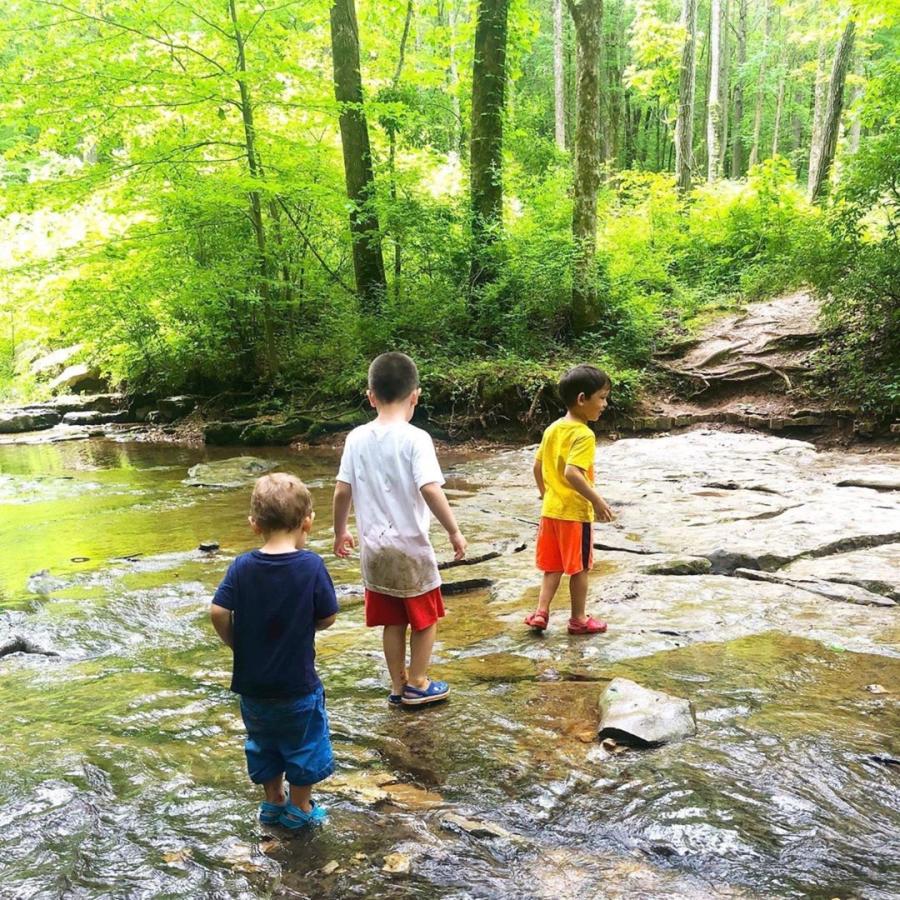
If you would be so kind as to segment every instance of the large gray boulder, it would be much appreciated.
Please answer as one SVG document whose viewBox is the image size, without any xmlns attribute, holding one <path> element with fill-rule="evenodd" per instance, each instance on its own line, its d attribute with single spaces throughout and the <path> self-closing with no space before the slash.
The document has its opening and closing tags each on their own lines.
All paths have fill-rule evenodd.
<svg viewBox="0 0 900 900">
<path fill-rule="evenodd" d="M 690 701 L 646 688 L 628 679 L 617 677 L 610 682 L 600 699 L 601 720 L 598 736 L 601 740 L 608 737 L 622 743 L 643 747 L 655 746 L 696 734 L 695 714 Z"/>
<path fill-rule="evenodd" d="M 122 410 L 111 412 L 105 412 L 94 410 L 67 412 L 62 418 L 63 424 L 88 426 L 92 425 L 127 422 L 131 419 L 127 410 Z"/>
<path fill-rule="evenodd" d="M 73 391 L 77 393 L 81 393 L 101 391 L 108 388 L 107 383 L 100 377 L 99 370 L 82 363 L 78 363 L 67 367 L 49 383 L 49 388 L 54 391 Z"/>
<path fill-rule="evenodd" d="M 193 486 L 230 488 L 243 486 L 253 481 L 261 475 L 277 467 L 277 461 L 268 460 L 247 456 L 241 456 L 194 465 L 188 471 L 188 477 L 183 483 Z"/>
<path fill-rule="evenodd" d="M 156 406 L 158 411 L 163 421 L 167 422 L 171 422 L 186 416 L 196 408 L 197 400 L 195 397 L 187 395 L 179 395 L 158 399 Z"/>
<path fill-rule="evenodd" d="M 63 370 L 80 351 L 83 345 L 78 344 L 58 349 L 48 354 L 43 355 L 35 359 L 29 366 L 32 375 L 51 376 Z"/>
<path fill-rule="evenodd" d="M 0 412 L 0 433 L 14 434 L 47 429 L 51 428 L 60 422 L 60 414 L 54 410 L 43 408 L 34 408 L 27 411 L 23 410 L 13 410 L 5 412 Z"/>
</svg>

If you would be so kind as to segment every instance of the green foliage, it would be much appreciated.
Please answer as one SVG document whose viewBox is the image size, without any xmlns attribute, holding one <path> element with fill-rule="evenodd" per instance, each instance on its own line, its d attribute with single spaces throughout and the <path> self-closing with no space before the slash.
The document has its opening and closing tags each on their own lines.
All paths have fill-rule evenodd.
<svg viewBox="0 0 900 900">
<path fill-rule="evenodd" d="M 535 400 L 545 405 L 558 372 L 576 361 L 599 361 L 615 373 L 614 405 L 631 403 L 653 351 L 711 309 L 796 286 L 812 273 L 834 330 L 822 371 L 832 367 L 874 408 L 896 403 L 897 381 L 884 380 L 896 348 L 896 186 L 900 71 L 886 63 L 858 80 L 867 89 L 861 119 L 867 133 L 856 160 L 842 167 L 842 186 L 826 213 L 808 207 L 791 165 L 782 158 L 766 160 L 743 181 L 700 186 L 687 198 L 678 197 L 668 167 L 683 36 L 675 0 L 610 0 L 605 6 L 602 87 L 607 164 L 601 193 L 595 274 L 600 305 L 597 327 L 574 343 L 568 335 L 572 281 L 572 170 L 570 154 L 554 144 L 552 4 L 517 0 L 510 9 L 509 93 L 504 130 L 504 230 L 492 247 L 497 278 L 473 298 L 469 291 L 470 232 L 466 175 L 475 3 L 416 4 L 401 68 L 399 47 L 407 5 L 358 0 L 363 77 L 376 184 L 369 202 L 379 217 L 389 289 L 378 316 L 361 314 L 354 283 L 325 0 L 263 6 L 235 0 L 247 66 L 240 71 L 229 3 L 112 0 L 61 8 L 35 0 L 11 0 L 0 42 L 5 83 L 23 86 L 0 97 L 0 271 L 0 392 L 14 377 L 11 336 L 49 346 L 79 342 L 113 382 L 139 392 L 216 391 L 236 387 L 319 400 L 357 398 L 372 354 L 397 346 L 419 358 L 428 392 L 498 422 Z M 818 6 L 794 0 L 782 5 L 768 42 L 755 19 L 744 66 L 731 72 L 731 85 L 744 84 L 744 144 L 749 150 L 758 75 L 764 99 L 760 148 L 771 147 L 777 79 L 789 75 L 781 138 L 787 151 L 787 122 L 797 123 L 794 165 L 805 170 L 809 91 L 820 34 L 833 41 L 837 12 L 818 23 Z M 859 25 L 872 59 L 892 61 L 897 40 L 887 25 Z M 565 31 L 568 131 L 574 126 L 573 38 L 568 16 Z M 703 66 L 699 66 L 696 134 L 701 132 Z"/>
<path fill-rule="evenodd" d="M 877 71 L 863 114 L 868 123 L 879 128 L 864 139 L 857 154 L 850 160 L 840 186 L 826 215 L 826 228 L 821 240 L 808 247 L 808 263 L 814 285 L 823 301 L 823 316 L 829 339 L 817 359 L 822 386 L 860 404 L 866 411 L 885 416 L 900 410 L 900 210 L 900 117 L 900 64 L 890 55 Z"/>
</svg>

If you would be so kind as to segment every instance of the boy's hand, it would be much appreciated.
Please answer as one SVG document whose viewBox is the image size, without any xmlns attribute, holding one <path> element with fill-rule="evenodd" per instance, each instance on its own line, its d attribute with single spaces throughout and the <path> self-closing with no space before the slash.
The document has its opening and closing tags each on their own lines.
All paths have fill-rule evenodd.
<svg viewBox="0 0 900 900">
<path fill-rule="evenodd" d="M 596 518 L 600 522 L 610 522 L 614 520 L 615 516 L 607 503 L 599 497 L 598 500 L 592 504 Z"/>
<path fill-rule="evenodd" d="M 467 542 L 465 538 L 459 530 L 456 530 L 449 535 L 450 542 L 455 552 L 455 559 L 458 560 L 465 558 L 467 547 Z"/>
<path fill-rule="evenodd" d="M 355 543 L 353 537 L 349 531 L 345 531 L 339 534 L 336 534 L 333 547 L 333 551 L 335 555 L 341 558 L 345 558 L 349 557 L 351 550 L 355 547 Z"/>
</svg>

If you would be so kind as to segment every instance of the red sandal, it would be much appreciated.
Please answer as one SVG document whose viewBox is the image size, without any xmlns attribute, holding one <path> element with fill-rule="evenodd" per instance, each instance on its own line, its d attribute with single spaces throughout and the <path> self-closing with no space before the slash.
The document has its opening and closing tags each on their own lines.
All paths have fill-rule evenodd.
<svg viewBox="0 0 900 900">
<path fill-rule="evenodd" d="M 604 633 L 607 629 L 607 623 L 589 616 L 583 623 L 570 618 L 568 625 L 568 633 L 574 635 L 590 635 Z"/>
<path fill-rule="evenodd" d="M 549 616 L 548 612 L 538 609 L 526 617 L 524 621 L 526 625 L 537 631 L 542 631 L 547 628 Z"/>
</svg>

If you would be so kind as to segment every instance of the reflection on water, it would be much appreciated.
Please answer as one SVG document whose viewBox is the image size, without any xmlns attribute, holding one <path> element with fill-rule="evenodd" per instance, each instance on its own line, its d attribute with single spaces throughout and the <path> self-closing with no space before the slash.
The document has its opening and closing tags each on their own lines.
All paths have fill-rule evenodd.
<svg viewBox="0 0 900 900">
<path fill-rule="evenodd" d="M 322 786 L 331 824 L 317 833 L 266 840 L 253 818 L 257 798 L 243 771 L 241 723 L 228 684 L 228 660 L 206 622 L 206 604 L 230 557 L 254 544 L 244 524 L 249 491 L 193 489 L 181 484 L 187 468 L 208 455 L 180 448 L 75 442 L 56 446 L 0 446 L 0 627 L 25 633 L 60 657 L 18 656 L 0 660 L 3 771 L 0 775 L 0 897 L 253 897 L 257 896 L 479 898 L 896 896 L 900 876 L 900 768 L 872 760 L 900 757 L 900 659 L 845 652 L 773 631 L 723 643 L 701 643 L 611 664 L 580 654 L 581 642 L 555 633 L 538 642 L 517 625 L 535 597 L 529 553 L 509 557 L 509 579 L 523 588 L 505 601 L 482 594 L 452 597 L 436 650 L 436 672 L 454 683 L 451 703 L 415 714 L 388 709 L 378 634 L 363 628 L 358 596 L 319 644 L 319 664 L 328 695 L 340 776 Z M 595 742 L 598 693 L 614 674 L 694 699 L 700 727 L 696 738 L 657 750 L 610 755 Z M 317 514 L 314 547 L 330 559 L 328 534 L 334 453 L 298 454 L 262 450 L 312 484 Z M 443 818 L 450 810 L 500 829 L 494 837 L 469 833 Z M 356 564 L 328 562 L 338 583 L 358 582 Z M 408 876 L 382 871 L 391 852 L 409 861 Z M 195 548 L 207 538 L 220 541 L 223 552 L 207 557 Z M 463 494 L 478 488 L 458 474 L 453 489 Z M 889 692 L 871 694 L 864 686 L 878 683 Z"/>
</svg>

